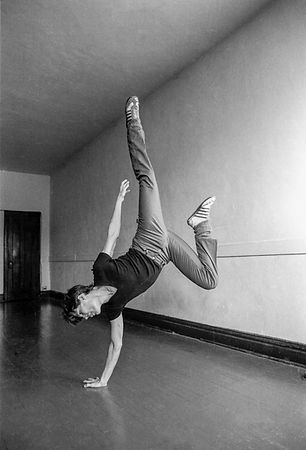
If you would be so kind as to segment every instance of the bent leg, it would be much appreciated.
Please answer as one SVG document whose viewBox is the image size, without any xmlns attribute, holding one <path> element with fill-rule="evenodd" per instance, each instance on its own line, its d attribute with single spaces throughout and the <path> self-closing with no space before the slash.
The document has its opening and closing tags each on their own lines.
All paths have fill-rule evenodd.
<svg viewBox="0 0 306 450">
<path fill-rule="evenodd" d="M 184 240 L 171 231 L 168 231 L 169 242 L 168 247 L 170 259 L 179 270 L 189 279 L 199 286 L 205 289 L 212 289 L 216 287 L 218 281 L 217 260 L 217 241 L 209 237 L 211 230 L 208 222 L 205 222 L 198 225 L 195 229 L 195 238 L 197 253 L 197 255 L 192 249 Z"/>
</svg>

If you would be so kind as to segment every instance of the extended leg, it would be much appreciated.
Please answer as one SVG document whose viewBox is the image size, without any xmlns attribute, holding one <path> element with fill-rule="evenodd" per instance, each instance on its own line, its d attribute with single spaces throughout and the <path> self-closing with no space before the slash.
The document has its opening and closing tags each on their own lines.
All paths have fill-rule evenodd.
<svg viewBox="0 0 306 450">
<path fill-rule="evenodd" d="M 145 135 L 139 118 L 138 99 L 132 96 L 127 102 L 126 106 L 127 128 L 127 136 L 129 151 L 133 169 L 136 177 L 139 183 L 139 203 L 138 228 L 133 243 L 133 247 L 145 252 L 157 253 L 161 254 L 167 246 L 167 231 L 164 222 L 160 200 L 159 191 L 154 171 L 146 150 Z M 162 255 L 163 261 L 166 263 L 166 255 Z M 130 109 L 131 113 L 128 113 Z"/>
</svg>

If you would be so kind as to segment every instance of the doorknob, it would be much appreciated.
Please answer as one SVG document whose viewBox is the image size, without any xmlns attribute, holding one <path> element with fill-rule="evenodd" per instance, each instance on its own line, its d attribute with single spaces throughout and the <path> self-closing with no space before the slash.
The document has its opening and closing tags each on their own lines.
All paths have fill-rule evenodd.
<svg viewBox="0 0 306 450">
<path fill-rule="evenodd" d="M 13 262 L 11 260 L 9 263 L 9 267 L 12 267 L 13 266 Z"/>
</svg>

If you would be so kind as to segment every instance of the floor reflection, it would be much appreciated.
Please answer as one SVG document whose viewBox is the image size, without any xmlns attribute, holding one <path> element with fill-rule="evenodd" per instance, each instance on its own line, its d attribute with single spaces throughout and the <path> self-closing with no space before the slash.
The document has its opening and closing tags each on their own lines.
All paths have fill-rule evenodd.
<svg viewBox="0 0 306 450">
<path fill-rule="evenodd" d="M 112 435 L 112 440 L 115 445 L 115 448 L 124 448 L 124 445 L 127 441 L 127 432 L 124 417 L 121 410 L 116 401 L 116 397 L 112 394 L 108 387 L 94 391 L 100 397 L 103 404 L 104 409 L 106 409 L 109 416 L 109 422 L 112 428 L 110 431 Z"/>
<path fill-rule="evenodd" d="M 7 368 L 12 376 L 18 376 L 21 370 L 28 370 L 38 375 L 42 368 L 42 354 L 49 351 L 48 343 L 51 335 L 52 307 L 48 302 L 35 300 L 36 301 L 12 302 L 2 303 L 0 306 L 0 323 L 1 327 L 0 344 L 0 370 L 2 374 Z"/>
</svg>

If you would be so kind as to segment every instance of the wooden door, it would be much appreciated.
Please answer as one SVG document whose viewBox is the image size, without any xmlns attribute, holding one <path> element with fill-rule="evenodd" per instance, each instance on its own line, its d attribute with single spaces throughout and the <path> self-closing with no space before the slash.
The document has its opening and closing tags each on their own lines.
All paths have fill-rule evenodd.
<svg viewBox="0 0 306 450">
<path fill-rule="evenodd" d="M 28 300 L 38 295 L 40 291 L 40 224 L 41 212 L 30 212 L 4 211 L 4 301 Z"/>
</svg>

